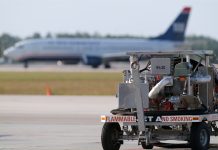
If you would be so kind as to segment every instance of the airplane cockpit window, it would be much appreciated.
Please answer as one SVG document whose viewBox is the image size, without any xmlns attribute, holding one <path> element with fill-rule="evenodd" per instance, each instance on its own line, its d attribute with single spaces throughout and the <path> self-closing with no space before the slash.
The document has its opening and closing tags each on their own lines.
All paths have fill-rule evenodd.
<svg viewBox="0 0 218 150">
<path fill-rule="evenodd" d="M 18 45 L 17 48 L 22 49 L 24 46 L 25 45 Z"/>
<path fill-rule="evenodd" d="M 15 43 L 15 48 L 20 49 L 24 48 L 25 47 L 25 43 L 17 43 L 16 45 Z"/>
</svg>

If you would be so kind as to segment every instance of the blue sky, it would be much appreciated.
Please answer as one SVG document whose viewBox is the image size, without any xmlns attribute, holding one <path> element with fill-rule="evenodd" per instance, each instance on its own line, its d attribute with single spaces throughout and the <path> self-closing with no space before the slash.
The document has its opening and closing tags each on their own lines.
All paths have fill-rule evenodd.
<svg viewBox="0 0 218 150">
<path fill-rule="evenodd" d="M 218 40 L 218 0 L 0 0 L 0 34 L 7 33 L 24 37 L 28 36 L 35 32 L 39 32 L 44 35 L 48 32 L 57 33 L 62 32 L 69 33 L 73 33 L 77 31 L 93 33 L 97 32 L 101 34 L 128 34 L 142 36 L 155 36 L 165 31 L 168 26 L 175 18 L 184 6 L 191 6 L 193 10 L 190 18 L 187 30 L 187 35 L 204 35 L 209 36 Z"/>
</svg>

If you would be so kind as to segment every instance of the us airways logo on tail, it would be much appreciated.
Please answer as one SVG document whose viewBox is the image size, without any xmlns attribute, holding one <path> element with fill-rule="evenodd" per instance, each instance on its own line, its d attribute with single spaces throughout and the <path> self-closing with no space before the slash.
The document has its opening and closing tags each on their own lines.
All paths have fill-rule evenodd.
<svg viewBox="0 0 218 150">
<path fill-rule="evenodd" d="M 190 12 L 191 12 L 191 8 L 189 7 L 185 7 L 178 16 L 169 27 L 166 31 L 166 32 L 157 37 L 151 39 L 156 40 L 160 40 L 177 41 L 182 41 L 180 42 L 184 41 L 184 38 L 186 29 L 189 16 Z"/>
<path fill-rule="evenodd" d="M 185 30 L 185 24 L 183 23 L 174 23 L 173 26 L 173 30 L 174 32 L 183 33 Z"/>
</svg>

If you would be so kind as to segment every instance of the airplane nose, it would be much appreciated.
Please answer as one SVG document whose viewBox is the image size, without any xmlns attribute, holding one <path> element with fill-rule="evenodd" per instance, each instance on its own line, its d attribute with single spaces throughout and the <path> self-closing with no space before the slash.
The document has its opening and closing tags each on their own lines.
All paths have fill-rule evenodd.
<svg viewBox="0 0 218 150">
<path fill-rule="evenodd" d="M 3 51 L 3 57 L 9 59 L 12 57 L 12 52 L 13 54 L 14 48 L 12 47 L 8 48 L 7 49 Z"/>
<path fill-rule="evenodd" d="M 9 55 L 10 52 L 14 50 L 13 49 L 12 47 L 8 48 L 7 49 L 3 51 L 3 55 L 5 56 Z"/>
</svg>

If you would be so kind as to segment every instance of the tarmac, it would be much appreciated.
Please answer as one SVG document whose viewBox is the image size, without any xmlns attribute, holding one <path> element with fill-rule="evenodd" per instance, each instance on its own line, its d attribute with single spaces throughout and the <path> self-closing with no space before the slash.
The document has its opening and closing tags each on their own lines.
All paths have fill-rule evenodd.
<svg viewBox="0 0 218 150">
<path fill-rule="evenodd" d="M 52 62 L 46 62 L 48 63 L 43 62 L 39 63 L 40 62 L 30 62 L 28 68 L 24 68 L 24 64 L 20 63 L 12 64 L 0 64 L 0 71 L 3 72 L 12 72 L 10 71 L 17 72 L 57 72 L 109 72 L 121 72 L 126 69 L 129 69 L 129 63 L 125 62 L 121 62 L 111 63 L 111 68 L 109 69 L 105 69 L 103 65 L 99 66 L 99 68 L 93 68 L 90 66 L 80 63 L 76 65 L 57 65 L 56 63 Z"/>
<path fill-rule="evenodd" d="M 101 131 L 103 125 L 100 121 L 100 115 L 109 114 L 111 109 L 117 108 L 117 99 L 113 96 L 17 96 L 19 95 L 10 96 L 4 95 L 6 96 L 0 96 L 0 150 L 102 150 L 100 139 Z M 178 144 L 178 141 L 171 141 L 175 144 L 165 145 L 166 148 L 154 147 L 154 149 L 158 149 L 160 150 L 169 148 L 181 150 L 188 150 L 186 144 Z M 137 142 L 126 142 L 121 146 L 121 150 L 142 150 L 141 146 L 137 146 Z M 218 138 L 212 137 L 211 141 L 213 149 L 218 149 Z"/>
</svg>

